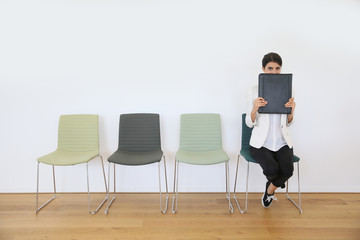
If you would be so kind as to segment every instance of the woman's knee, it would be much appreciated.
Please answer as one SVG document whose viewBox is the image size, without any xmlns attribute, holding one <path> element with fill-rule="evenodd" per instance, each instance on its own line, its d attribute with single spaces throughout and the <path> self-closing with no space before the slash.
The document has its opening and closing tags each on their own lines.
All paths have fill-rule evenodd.
<svg viewBox="0 0 360 240">
<path fill-rule="evenodd" d="M 278 167 L 272 166 L 274 167 L 269 167 L 265 169 L 263 169 L 263 174 L 269 179 L 273 179 L 279 176 L 280 170 Z"/>
<path fill-rule="evenodd" d="M 293 173 L 294 169 L 293 165 L 289 166 L 287 168 L 283 168 L 282 171 L 282 175 L 286 177 L 288 179 L 293 176 Z"/>
</svg>

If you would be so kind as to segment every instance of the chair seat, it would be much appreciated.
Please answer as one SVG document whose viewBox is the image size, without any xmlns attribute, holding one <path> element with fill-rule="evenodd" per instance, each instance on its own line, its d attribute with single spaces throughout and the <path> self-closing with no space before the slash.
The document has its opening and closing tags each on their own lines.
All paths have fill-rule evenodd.
<svg viewBox="0 0 360 240">
<path fill-rule="evenodd" d="M 149 164 L 157 162 L 160 162 L 163 155 L 163 152 L 159 150 L 157 151 L 132 151 L 118 150 L 112 154 L 108 159 L 109 162 L 112 162 L 117 164 L 126 165 L 142 165 Z"/>
<path fill-rule="evenodd" d="M 242 149 L 240 152 L 240 153 L 245 159 L 245 160 L 250 162 L 257 163 L 254 158 L 250 155 L 250 150 L 246 149 L 247 150 Z"/>
<path fill-rule="evenodd" d="M 87 162 L 99 155 L 99 151 L 88 151 L 84 152 L 62 151 L 56 150 L 56 151 L 38 158 L 37 161 L 45 164 L 61 166 L 74 165 Z"/>
<path fill-rule="evenodd" d="M 250 150 L 246 149 L 242 149 L 240 152 L 240 153 L 245 159 L 245 160 L 250 162 L 257 163 L 255 159 L 250 155 Z M 296 163 L 294 162 L 299 162 L 300 158 L 294 155 L 293 158 L 293 162 Z"/>
<path fill-rule="evenodd" d="M 209 165 L 213 164 L 222 163 L 228 161 L 229 159 L 228 155 L 221 149 L 219 150 L 199 151 L 189 151 L 179 150 L 176 154 L 176 161 L 197 165 Z"/>
</svg>

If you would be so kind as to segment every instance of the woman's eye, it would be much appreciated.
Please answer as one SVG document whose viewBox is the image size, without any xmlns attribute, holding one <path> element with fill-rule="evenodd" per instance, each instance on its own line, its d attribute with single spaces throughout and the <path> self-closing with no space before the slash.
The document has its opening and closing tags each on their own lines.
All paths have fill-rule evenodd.
<svg viewBox="0 0 360 240">
<path fill-rule="evenodd" d="M 273 70 L 273 68 L 271 67 L 269 67 L 268 70 Z"/>
</svg>

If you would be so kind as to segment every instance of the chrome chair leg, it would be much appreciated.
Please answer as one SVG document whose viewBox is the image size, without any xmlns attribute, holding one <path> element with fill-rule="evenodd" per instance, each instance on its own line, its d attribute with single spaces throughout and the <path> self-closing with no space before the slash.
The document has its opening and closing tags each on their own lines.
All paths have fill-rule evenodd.
<svg viewBox="0 0 360 240">
<path fill-rule="evenodd" d="M 109 161 L 108 170 L 108 199 L 107 203 L 108 201 L 107 207 L 105 211 L 105 214 L 108 214 L 109 210 L 109 209 L 111 205 L 114 201 L 116 198 L 116 182 L 115 165 L 116 167 L 115 163 L 113 163 L 114 167 L 114 189 L 113 196 L 109 204 L 110 190 L 110 167 L 111 163 Z"/>
<path fill-rule="evenodd" d="M 37 185 L 36 202 L 36 209 L 35 213 L 36 215 L 39 211 L 53 200 L 56 198 L 56 191 L 55 174 L 54 165 L 52 165 L 53 172 L 53 176 L 54 192 L 54 196 L 47 201 L 39 208 L 38 205 L 39 189 L 39 164 L 40 164 L 38 161 L 37 172 Z"/>
<path fill-rule="evenodd" d="M 242 214 L 246 213 L 247 209 L 248 195 L 248 188 L 249 170 L 249 163 L 247 160 L 248 165 L 247 166 L 247 172 L 246 189 L 245 206 L 244 210 L 241 209 L 240 203 L 239 203 L 237 198 L 236 195 L 237 178 L 238 174 L 239 160 L 241 156 L 241 155 L 239 154 L 237 162 L 236 172 L 234 188 L 234 194 L 233 192 L 235 202 L 236 202 L 238 208 Z"/>
<path fill-rule="evenodd" d="M 172 212 L 174 215 L 177 211 L 178 191 L 178 187 L 179 171 L 179 162 L 177 161 L 175 161 L 174 174 L 174 186 L 173 195 Z M 233 213 L 233 207 L 230 200 L 230 192 L 228 176 L 229 174 L 229 166 L 227 161 L 225 164 L 226 188 L 226 196 L 229 201 L 229 212 L 232 213 Z"/>
<path fill-rule="evenodd" d="M 225 162 L 225 168 L 226 184 L 226 196 L 229 202 L 229 212 L 232 213 L 234 212 L 233 207 L 231 203 L 231 197 L 229 183 L 229 161 Z"/>
<path fill-rule="evenodd" d="M 301 200 L 300 185 L 299 168 L 299 162 L 297 162 L 297 166 L 298 180 L 298 205 L 290 196 L 288 190 L 288 182 L 287 180 L 286 189 L 286 195 L 289 200 L 297 207 L 300 213 L 304 212 L 303 211 L 301 207 Z"/>
<path fill-rule="evenodd" d="M 88 162 L 86 162 L 87 180 L 88 199 L 88 205 L 89 213 L 93 215 L 94 214 L 98 212 L 98 211 L 103 205 L 108 198 L 107 193 L 104 199 L 96 209 L 97 210 L 92 211 L 91 208 L 90 198 L 89 183 L 88 165 Z M 106 193 L 108 192 L 108 188 L 107 188 L 105 172 L 104 168 L 103 159 L 101 155 L 99 155 L 99 156 L 101 160 L 102 167 L 104 179 Z"/>
<path fill-rule="evenodd" d="M 177 211 L 178 192 L 178 176 L 179 162 L 175 160 L 174 175 L 174 180 L 173 197 L 172 208 L 172 212 L 174 215 Z"/>
<path fill-rule="evenodd" d="M 159 181 L 160 200 L 160 210 L 164 215 L 167 211 L 168 207 L 168 189 L 167 178 L 166 165 L 165 156 L 163 156 L 164 160 L 164 169 L 165 177 L 166 193 L 166 199 L 165 208 L 163 211 L 162 206 L 162 199 L 161 182 L 160 165 L 160 161 L 158 164 Z"/>
</svg>

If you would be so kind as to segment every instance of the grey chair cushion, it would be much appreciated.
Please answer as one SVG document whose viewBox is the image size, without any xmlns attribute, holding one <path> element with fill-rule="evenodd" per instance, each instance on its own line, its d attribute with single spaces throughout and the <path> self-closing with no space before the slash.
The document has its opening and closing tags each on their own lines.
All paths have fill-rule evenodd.
<svg viewBox="0 0 360 240">
<path fill-rule="evenodd" d="M 163 153 L 162 151 L 145 151 L 137 152 L 131 151 L 117 150 L 116 152 L 111 155 L 108 159 L 109 162 L 112 162 L 117 164 L 126 165 L 143 165 L 158 162 L 161 160 Z"/>
<path fill-rule="evenodd" d="M 108 161 L 118 164 L 125 165 L 142 165 L 149 164 L 161 161 L 163 154 L 161 149 L 160 132 L 159 114 L 141 113 L 137 114 L 124 114 L 120 115 L 119 140 L 118 150 L 109 157 Z"/>
</svg>

